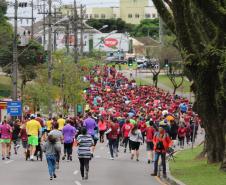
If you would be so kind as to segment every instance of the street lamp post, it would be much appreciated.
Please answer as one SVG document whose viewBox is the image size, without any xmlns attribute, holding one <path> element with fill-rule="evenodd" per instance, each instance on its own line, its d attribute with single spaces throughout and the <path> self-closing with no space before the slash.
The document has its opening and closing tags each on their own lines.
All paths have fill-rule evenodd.
<svg viewBox="0 0 226 185">
<path fill-rule="evenodd" d="M 108 25 L 103 25 L 102 28 L 101 28 L 97 31 L 100 31 L 110 26 Z"/>
<path fill-rule="evenodd" d="M 14 31 L 13 48 L 13 56 L 12 73 L 12 77 L 13 89 L 12 94 L 12 98 L 15 102 L 17 99 L 17 88 L 18 72 L 18 63 L 17 46 L 17 21 L 18 17 L 17 19 L 18 7 L 18 0 L 15 0 L 14 11 L 15 9 L 14 16 Z"/>
</svg>

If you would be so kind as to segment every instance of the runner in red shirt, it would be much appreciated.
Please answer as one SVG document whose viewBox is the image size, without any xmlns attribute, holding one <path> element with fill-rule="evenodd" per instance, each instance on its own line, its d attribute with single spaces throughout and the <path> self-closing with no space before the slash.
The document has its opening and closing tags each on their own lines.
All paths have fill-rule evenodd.
<svg viewBox="0 0 226 185">
<path fill-rule="evenodd" d="M 123 139 L 124 149 L 124 153 L 126 153 L 128 143 L 129 143 L 129 134 L 133 127 L 133 126 L 130 122 L 130 120 L 126 120 L 125 124 L 122 126 L 122 133 Z M 130 143 L 129 145 L 129 149 L 131 152 L 131 148 Z"/>
<path fill-rule="evenodd" d="M 149 126 L 146 129 L 146 137 L 147 151 L 148 159 L 148 163 L 149 165 L 151 161 L 154 162 L 154 154 L 153 150 L 154 150 L 153 138 L 156 131 L 153 126 L 153 122 L 151 121 Z"/>
<path fill-rule="evenodd" d="M 145 121 L 143 120 L 141 120 L 138 124 L 138 129 L 140 129 L 142 134 L 143 140 L 143 144 L 145 140 L 146 130 L 147 126 Z"/>
<path fill-rule="evenodd" d="M 116 157 L 118 157 L 117 146 L 117 142 L 118 136 L 120 129 L 120 128 L 119 124 L 118 124 L 116 119 L 112 118 L 109 125 L 108 124 L 108 129 L 106 133 L 108 134 L 109 145 L 111 157 L 111 158 L 109 159 L 114 160 L 114 155 L 115 153 Z"/>
</svg>

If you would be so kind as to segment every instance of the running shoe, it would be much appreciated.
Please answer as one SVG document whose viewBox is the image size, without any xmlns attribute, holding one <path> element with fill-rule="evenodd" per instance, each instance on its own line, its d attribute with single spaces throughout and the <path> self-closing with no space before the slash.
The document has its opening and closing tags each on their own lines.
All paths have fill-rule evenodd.
<svg viewBox="0 0 226 185">
<path fill-rule="evenodd" d="M 53 177 L 51 175 L 50 180 L 53 180 Z"/>
<path fill-rule="evenodd" d="M 114 160 L 114 157 L 110 157 L 110 160 Z"/>
<path fill-rule="evenodd" d="M 53 177 L 56 178 L 57 178 L 56 174 L 54 174 Z"/>
</svg>

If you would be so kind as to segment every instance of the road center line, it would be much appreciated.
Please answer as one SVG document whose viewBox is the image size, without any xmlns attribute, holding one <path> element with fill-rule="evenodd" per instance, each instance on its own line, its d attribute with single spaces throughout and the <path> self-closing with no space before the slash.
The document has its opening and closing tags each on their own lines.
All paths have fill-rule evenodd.
<svg viewBox="0 0 226 185">
<path fill-rule="evenodd" d="M 5 164 L 9 164 L 13 162 L 15 160 L 8 160 L 10 161 L 6 161 Z"/>
<path fill-rule="evenodd" d="M 79 174 L 78 173 L 78 170 L 77 170 L 72 173 L 75 175 Z"/>
<path fill-rule="evenodd" d="M 82 184 L 78 181 L 75 181 L 75 183 L 76 185 L 80 185 Z"/>
</svg>

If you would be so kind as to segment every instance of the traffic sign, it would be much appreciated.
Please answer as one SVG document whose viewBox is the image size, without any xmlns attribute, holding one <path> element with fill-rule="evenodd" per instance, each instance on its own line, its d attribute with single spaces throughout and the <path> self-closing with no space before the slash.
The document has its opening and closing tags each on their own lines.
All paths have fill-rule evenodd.
<svg viewBox="0 0 226 185">
<path fill-rule="evenodd" d="M 8 102 L 7 103 L 7 113 L 11 116 L 22 116 L 22 105 L 21 101 L 10 101 Z"/>
</svg>

